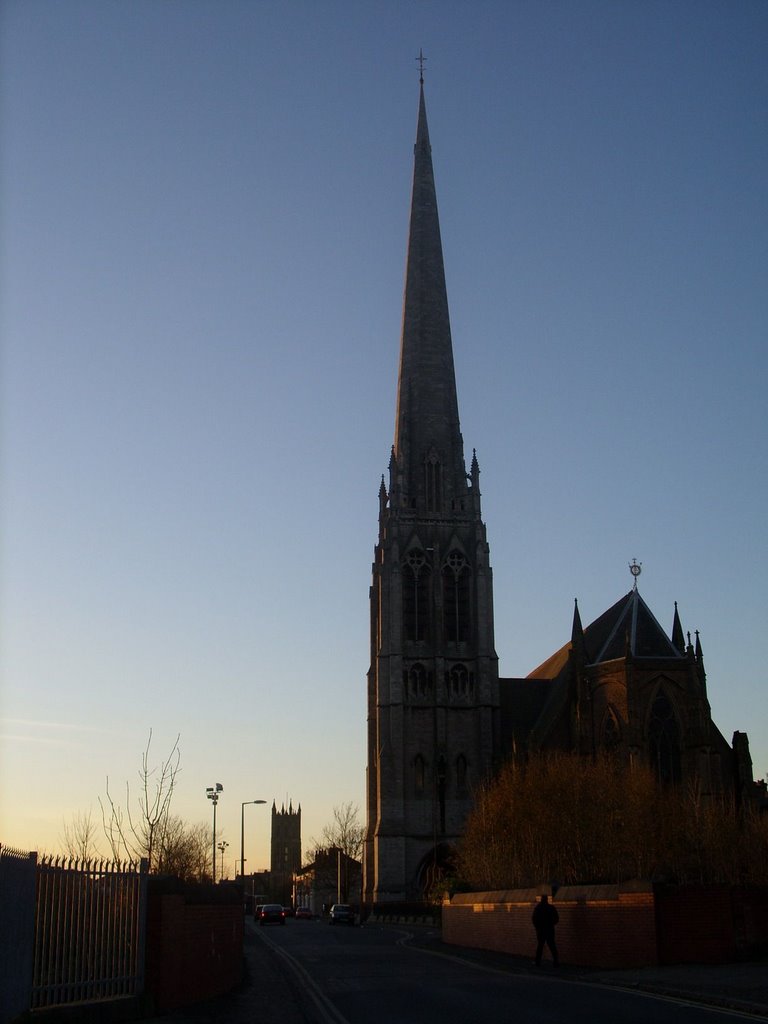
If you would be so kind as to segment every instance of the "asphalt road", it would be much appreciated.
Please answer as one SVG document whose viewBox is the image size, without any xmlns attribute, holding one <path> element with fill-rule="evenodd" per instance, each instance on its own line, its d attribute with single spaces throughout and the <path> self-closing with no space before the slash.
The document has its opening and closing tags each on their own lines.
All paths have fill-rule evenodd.
<svg viewBox="0 0 768 1024">
<path fill-rule="evenodd" d="M 285 1024 L 446 1024 L 498 1024 L 507 1020 L 520 1024 L 590 1024 L 689 1024 L 705 1021 L 715 1024 L 750 1019 L 743 1014 L 655 995 L 591 983 L 551 968 L 503 969 L 466 960 L 445 950 L 423 945 L 406 927 L 330 927 L 327 922 L 287 920 L 286 926 L 246 927 L 251 954 L 250 1002 L 242 1007 L 243 1017 L 232 1008 L 223 1016 L 208 1016 L 210 1022 Z"/>
</svg>

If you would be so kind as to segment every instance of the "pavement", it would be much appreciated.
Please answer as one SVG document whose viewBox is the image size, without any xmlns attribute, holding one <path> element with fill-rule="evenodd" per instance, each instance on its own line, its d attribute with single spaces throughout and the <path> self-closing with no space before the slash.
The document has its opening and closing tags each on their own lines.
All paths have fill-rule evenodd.
<svg viewBox="0 0 768 1024">
<path fill-rule="evenodd" d="M 413 928 L 414 936 L 413 945 L 446 955 L 454 955 L 485 966 L 514 973 L 547 973 L 569 980 L 651 992 L 703 1005 L 737 1010 L 768 1021 L 768 957 L 753 961 L 714 965 L 692 964 L 613 970 L 562 965 L 556 970 L 546 958 L 538 969 L 532 960 L 500 953 L 444 944 L 436 931 L 421 935 Z"/>
<path fill-rule="evenodd" d="M 458 957 L 489 969 L 515 973 L 547 973 L 564 979 L 657 993 L 697 1004 L 731 1009 L 752 1015 L 757 1020 L 768 1020 L 768 959 L 723 965 L 683 965 L 608 971 L 563 965 L 555 970 L 547 960 L 539 969 L 529 960 L 494 952 L 443 944 L 438 928 L 403 924 L 395 927 L 410 934 L 410 944 L 431 954 Z M 147 1020 L 142 1024 L 251 1024 L 255 1019 L 261 1024 L 305 1024 L 318 1019 L 313 1004 L 298 982 L 285 968 L 278 955 L 251 929 L 246 927 L 244 981 L 236 990 L 226 995 Z M 383 927 L 369 924 L 364 927 Z"/>
</svg>

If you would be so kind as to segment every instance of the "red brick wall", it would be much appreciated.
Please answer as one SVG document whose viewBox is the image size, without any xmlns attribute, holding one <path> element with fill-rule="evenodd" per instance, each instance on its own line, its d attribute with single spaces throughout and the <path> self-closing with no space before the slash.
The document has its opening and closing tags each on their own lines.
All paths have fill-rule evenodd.
<svg viewBox="0 0 768 1024">
<path fill-rule="evenodd" d="M 731 893 L 737 956 L 741 958 L 764 956 L 768 953 L 768 887 L 734 888 Z"/>
<path fill-rule="evenodd" d="M 651 965 L 657 963 L 653 888 L 649 885 L 638 889 L 623 889 L 617 886 L 562 887 L 551 901 L 559 913 L 556 940 L 562 962 L 584 966 L 623 967 Z M 443 940 L 452 944 L 491 949 L 534 958 L 537 939 L 530 919 L 540 890 L 518 890 L 511 892 L 457 895 L 443 907 Z"/>
<path fill-rule="evenodd" d="M 690 962 L 713 964 L 727 962 L 735 958 L 735 939 L 729 887 L 660 887 L 657 892 L 657 922 L 659 941 L 659 962 L 666 964 Z"/>
<path fill-rule="evenodd" d="M 148 911 L 146 983 L 157 1010 L 168 1010 L 214 996 L 230 990 L 240 983 L 242 976 L 243 938 L 244 921 L 241 903 L 188 903 L 183 895 L 158 895 L 150 900 Z"/>
<path fill-rule="evenodd" d="M 679 963 L 724 963 L 760 954 L 768 948 L 768 891 L 764 888 L 741 889 L 722 886 L 653 887 L 650 883 L 631 883 L 624 886 L 561 887 L 552 901 L 560 916 L 556 937 L 561 961 L 575 965 L 617 968 Z M 540 889 L 455 895 L 442 909 L 443 939 L 450 944 L 495 950 L 533 958 L 536 942 L 531 917 Z"/>
<path fill-rule="evenodd" d="M 721 963 L 765 953 L 768 943 L 768 891 L 764 887 L 743 888 L 724 886 L 686 887 L 660 886 L 656 892 L 660 963 L 694 962 L 699 963 Z"/>
</svg>

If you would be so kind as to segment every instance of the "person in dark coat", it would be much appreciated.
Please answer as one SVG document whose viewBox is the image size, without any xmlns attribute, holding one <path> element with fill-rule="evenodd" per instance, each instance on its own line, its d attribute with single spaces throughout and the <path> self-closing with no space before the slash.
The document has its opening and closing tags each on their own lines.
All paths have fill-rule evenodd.
<svg viewBox="0 0 768 1024">
<path fill-rule="evenodd" d="M 556 968 L 559 964 L 559 957 L 555 939 L 555 927 L 560 919 L 557 909 L 549 903 L 547 895 L 542 895 L 539 902 L 535 907 L 532 917 L 532 921 L 536 932 L 537 944 L 535 961 L 537 967 L 541 966 L 541 961 L 545 942 L 549 949 Z"/>
</svg>

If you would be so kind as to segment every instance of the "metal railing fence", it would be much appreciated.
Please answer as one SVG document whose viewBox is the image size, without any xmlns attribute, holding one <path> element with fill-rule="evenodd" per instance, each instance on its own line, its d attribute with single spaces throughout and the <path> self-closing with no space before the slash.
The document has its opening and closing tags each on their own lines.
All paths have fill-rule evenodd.
<svg viewBox="0 0 768 1024">
<path fill-rule="evenodd" d="M 143 991 L 147 880 L 147 861 L 140 864 L 43 857 L 37 867 L 37 896 L 31 1004 L 32 1009 L 82 1002 L 91 1002 L 138 995 Z"/>
</svg>

